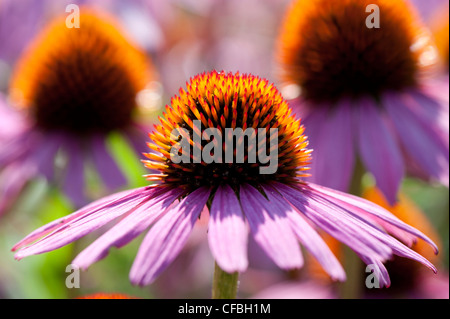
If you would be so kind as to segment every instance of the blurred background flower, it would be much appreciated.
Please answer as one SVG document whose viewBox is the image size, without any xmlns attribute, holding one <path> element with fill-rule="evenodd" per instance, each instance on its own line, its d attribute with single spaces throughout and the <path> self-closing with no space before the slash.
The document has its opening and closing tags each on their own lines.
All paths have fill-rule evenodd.
<svg viewBox="0 0 450 319">
<path fill-rule="evenodd" d="M 315 0 L 307 2 L 295 0 L 287 13 L 279 39 L 280 76 L 288 87 L 297 86 L 299 94 L 292 102 L 298 114 L 304 121 L 313 149 L 317 149 L 311 168 L 312 180 L 329 187 L 345 191 L 351 187 L 352 179 L 360 161 L 365 169 L 373 175 L 378 186 L 390 203 L 394 203 L 398 189 L 407 169 L 409 173 L 439 182 L 448 187 L 449 180 L 448 81 L 433 76 L 438 58 L 429 30 L 422 26 L 412 7 L 405 1 L 328 1 Z M 366 27 L 368 15 L 365 7 L 373 3 L 378 4 L 383 23 L 379 28 Z"/>
<path fill-rule="evenodd" d="M 83 7 L 84 11 L 80 18 L 83 22 L 83 28 L 67 28 L 66 15 L 56 18 L 29 46 L 15 66 L 9 89 L 9 105 L 2 105 L 0 123 L 7 139 L 2 140 L 0 151 L 0 215 L 11 207 L 29 181 L 40 177 L 61 189 L 75 207 L 79 207 L 96 197 L 87 194 L 94 191 L 86 189 L 85 172 L 87 166 L 91 165 L 109 191 L 114 191 L 127 184 L 127 180 L 108 149 L 107 138 L 110 134 L 119 132 L 129 140 L 131 145 L 135 145 L 137 156 L 144 148 L 143 140 L 148 130 L 133 118 L 136 108 L 136 96 L 151 79 L 151 66 L 145 55 L 130 44 L 113 25 L 109 18 Z"/>
</svg>

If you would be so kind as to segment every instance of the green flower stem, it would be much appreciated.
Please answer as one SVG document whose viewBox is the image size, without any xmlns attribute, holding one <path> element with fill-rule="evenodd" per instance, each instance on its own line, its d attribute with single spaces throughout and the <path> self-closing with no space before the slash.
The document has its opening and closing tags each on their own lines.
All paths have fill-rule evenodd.
<svg viewBox="0 0 450 319">
<path fill-rule="evenodd" d="M 363 263 L 354 251 L 347 246 L 343 246 L 342 252 L 344 268 L 346 272 L 347 280 L 340 285 L 340 296 L 344 299 L 356 299 L 360 297 L 365 284 L 363 273 Z M 349 193 L 358 196 L 362 196 L 362 179 L 365 173 L 365 170 L 360 160 L 356 158 L 356 161 L 353 176 L 351 181 Z"/>
<path fill-rule="evenodd" d="M 231 274 L 228 273 L 223 270 L 215 263 L 214 276 L 213 280 L 212 295 L 212 299 L 235 299 L 237 294 L 239 274 L 237 271 Z"/>
</svg>

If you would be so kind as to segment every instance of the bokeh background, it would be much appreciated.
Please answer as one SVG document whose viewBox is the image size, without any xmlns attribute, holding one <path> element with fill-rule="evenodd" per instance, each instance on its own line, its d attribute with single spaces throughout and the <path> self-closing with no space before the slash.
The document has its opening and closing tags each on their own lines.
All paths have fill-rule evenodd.
<svg viewBox="0 0 450 319">
<path fill-rule="evenodd" d="M 155 120 L 169 100 L 187 80 L 196 74 L 213 69 L 256 74 L 279 86 L 275 53 L 276 38 L 289 0 L 115 0 L 93 1 L 37 0 L 0 0 L 0 91 L 7 96 L 10 76 L 17 60 L 29 42 L 53 16 L 65 14 L 67 4 L 91 5 L 115 15 L 124 30 L 151 58 L 157 74 L 140 97 L 138 103 L 149 123 Z M 202 219 L 183 252 L 161 277 L 152 285 L 142 288 L 132 286 L 128 279 L 128 274 L 142 237 L 138 238 L 120 250 L 112 250 L 107 258 L 95 264 L 87 272 L 81 272 L 80 289 L 68 289 L 65 284 L 67 276 L 66 267 L 76 255 L 95 238 L 95 233 L 56 251 L 15 261 L 10 248 L 28 233 L 46 223 L 72 212 L 73 208 L 60 191 L 46 184 L 45 180 L 35 180 L 27 185 L 16 205 L 0 219 L 0 298 L 74 298 L 100 292 L 107 293 L 114 292 L 142 298 L 210 298 L 213 261 L 206 243 L 206 222 Z M 306 269 L 298 273 L 284 273 L 255 257 L 249 271 L 241 275 L 239 298 L 275 297 L 334 298 L 336 289 L 335 284 L 321 280 Z M 423 212 L 435 228 L 441 240 L 440 255 L 442 262 L 438 272 L 446 278 L 433 289 L 445 290 L 448 299 L 449 213 L 449 188 L 409 178 L 403 182 L 402 190 Z M 118 134 L 112 134 L 108 139 L 109 147 L 130 182 L 126 188 L 143 186 L 147 183 L 142 176 L 146 172 L 124 140 Z M 423 20 L 431 29 L 436 27 L 438 13 L 448 11 L 448 0 L 413 1 Z M 98 186 L 97 176 L 87 173 L 90 188 L 94 194 Z M 439 296 L 445 296 L 444 290 Z"/>
</svg>

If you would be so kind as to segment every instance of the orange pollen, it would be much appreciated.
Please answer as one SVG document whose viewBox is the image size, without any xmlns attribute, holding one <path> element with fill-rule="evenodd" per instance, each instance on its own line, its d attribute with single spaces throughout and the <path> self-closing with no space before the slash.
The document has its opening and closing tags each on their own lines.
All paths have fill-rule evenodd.
<svg viewBox="0 0 450 319">
<path fill-rule="evenodd" d="M 179 95 L 171 98 L 171 105 L 166 107 L 166 111 L 153 132 L 149 134 L 152 142 L 147 144 L 154 153 L 145 154 L 148 160 L 143 161 L 146 167 L 161 173 L 146 175 L 149 180 L 164 183 L 172 183 L 192 191 L 201 186 L 215 187 L 222 184 L 227 184 L 236 189 L 243 183 L 258 184 L 266 181 L 297 182 L 297 178 L 308 176 L 305 172 L 310 161 L 311 150 L 306 149 L 308 144 L 303 125 L 291 115 L 291 110 L 276 88 L 265 80 L 252 75 L 227 73 L 214 71 L 194 76 L 187 85 L 186 90 L 180 88 Z M 275 171 L 271 173 L 261 173 L 262 167 L 267 167 L 272 160 L 276 163 Z M 220 135 L 207 137 L 203 137 L 206 129 L 212 129 Z M 186 161 L 173 161 L 173 155 L 185 155 Z M 175 148 L 184 140 L 188 150 Z M 214 161 L 207 161 L 204 154 L 214 156 Z M 237 132 L 250 133 L 242 136 L 230 135 Z M 271 159 L 263 161 L 260 156 L 263 153 Z M 174 128 L 179 134 L 174 135 Z"/>
<path fill-rule="evenodd" d="M 115 22 L 109 17 L 83 7 L 80 11 L 80 28 L 70 28 L 66 26 L 66 16 L 55 18 L 32 43 L 19 62 L 11 83 L 11 95 L 16 104 L 28 110 L 39 128 L 47 130 L 60 130 L 82 134 L 94 132 L 105 132 L 125 127 L 131 123 L 132 115 L 136 108 L 136 95 L 149 81 L 151 69 L 145 54 L 133 46 L 115 26 Z"/>
<path fill-rule="evenodd" d="M 288 11 L 278 41 L 278 56 L 282 71 L 281 78 L 287 83 L 301 86 L 303 98 L 318 102 L 327 102 L 332 103 L 344 97 L 355 98 L 368 95 L 377 98 L 386 90 L 399 90 L 416 85 L 419 73 L 436 62 L 424 57 L 430 57 L 430 51 L 433 47 L 429 37 L 408 4 L 402 0 L 296 0 Z M 377 5 L 380 20 L 375 20 L 377 13 L 368 5 Z M 379 28 L 374 24 L 379 21 Z"/>
</svg>

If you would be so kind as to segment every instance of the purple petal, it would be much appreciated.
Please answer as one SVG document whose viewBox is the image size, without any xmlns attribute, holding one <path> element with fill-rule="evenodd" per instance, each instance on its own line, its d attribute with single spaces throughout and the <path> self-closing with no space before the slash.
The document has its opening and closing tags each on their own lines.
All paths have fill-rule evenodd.
<svg viewBox="0 0 450 319">
<path fill-rule="evenodd" d="M 26 184 L 36 173 L 35 167 L 27 163 L 18 162 L 10 165 L 0 171 L 0 215 L 5 212 L 19 195 L 21 191 Z"/>
<path fill-rule="evenodd" d="M 32 155 L 32 159 L 36 164 L 38 166 L 38 170 L 41 175 L 45 176 L 47 180 L 52 180 L 54 175 L 55 161 L 56 155 L 62 144 L 62 140 L 61 136 L 54 134 L 47 134 L 45 137 L 45 142 L 41 142 L 39 146 L 34 151 Z"/>
<path fill-rule="evenodd" d="M 182 202 L 167 212 L 150 230 L 144 239 L 140 247 L 130 273 L 130 279 L 133 284 L 144 285 L 150 284 L 176 257 L 184 246 L 192 230 L 210 195 L 210 190 L 205 188 L 200 188 L 195 191 L 184 198 Z"/>
<path fill-rule="evenodd" d="M 148 134 L 151 130 L 150 128 L 148 129 L 144 126 L 137 123 L 134 123 L 130 128 L 125 131 L 125 133 L 131 145 L 139 156 L 144 152 L 148 152 L 149 150 L 147 146 L 145 141 L 148 139 Z"/>
<path fill-rule="evenodd" d="M 329 198 L 333 201 L 337 201 L 338 204 L 343 207 L 347 207 L 351 210 L 356 207 L 364 211 L 365 213 L 370 214 L 396 227 L 424 240 L 433 247 L 436 254 L 438 253 L 438 248 L 434 242 L 425 235 L 413 227 L 403 222 L 394 215 L 382 207 L 362 198 L 311 183 L 307 186 L 317 191 Z"/>
<path fill-rule="evenodd" d="M 415 260 L 421 263 L 436 272 L 436 268 L 429 261 L 394 238 L 390 236 L 362 215 L 358 213 L 359 208 L 348 204 L 343 206 L 340 201 L 330 200 L 320 192 L 304 185 L 302 189 L 292 192 L 293 189 L 277 182 L 276 189 L 282 190 L 281 194 L 298 209 L 317 224 L 334 237 L 346 244 L 361 256 L 365 256 L 373 260 L 379 260 L 382 262 L 390 258 L 393 253 L 397 255 Z"/>
<path fill-rule="evenodd" d="M 378 187 L 383 193 L 390 204 L 395 204 L 397 194 L 404 171 L 404 166 L 401 154 L 391 134 L 388 130 L 379 111 L 376 108 L 372 101 L 365 100 L 356 109 L 357 122 L 359 125 L 358 141 L 361 158 L 366 167 L 374 176 Z"/>
<path fill-rule="evenodd" d="M 15 251 L 24 247 L 41 238 L 59 228 L 64 226 L 70 222 L 82 217 L 86 214 L 93 213 L 98 210 L 104 208 L 109 205 L 112 205 L 122 198 L 144 192 L 146 188 L 151 189 L 148 187 L 141 187 L 141 188 L 130 190 L 124 191 L 104 197 L 80 209 L 73 213 L 55 220 L 37 229 L 28 235 L 12 247 L 12 251 Z"/>
<path fill-rule="evenodd" d="M 303 189 L 301 191 L 276 182 L 276 189 L 295 207 L 309 219 L 329 234 L 345 244 L 359 254 L 382 260 L 388 260 L 392 255 L 392 249 L 387 245 L 379 240 L 380 234 L 379 229 L 363 220 L 354 217 L 350 215 L 345 211 L 332 203 L 322 198 L 313 192 L 309 192 Z"/>
<path fill-rule="evenodd" d="M 349 184 L 353 173 L 354 161 L 354 145 L 353 138 L 354 132 L 351 119 L 351 104 L 343 102 L 336 107 L 335 111 L 328 112 L 328 116 L 315 123 L 320 130 L 318 135 L 314 142 L 311 142 L 310 147 L 314 149 L 313 156 L 313 160 L 311 166 L 315 167 L 311 173 L 313 181 L 325 186 L 344 191 L 348 190 Z"/>
<path fill-rule="evenodd" d="M 33 232 L 13 247 L 14 251 L 45 235 L 45 237 L 16 253 L 15 258 L 20 259 L 30 255 L 39 254 L 57 249 L 70 243 L 103 226 L 118 217 L 128 212 L 152 196 L 152 194 L 159 189 L 155 188 L 142 187 L 134 190 L 123 192 L 109 196 L 107 198 L 97 201 L 86 207 L 70 215 L 48 224 Z"/>
<path fill-rule="evenodd" d="M 107 256 L 108 252 L 111 247 L 122 247 L 138 236 L 144 231 L 168 209 L 168 208 L 184 191 L 180 189 L 162 189 L 161 191 L 157 190 L 148 201 L 144 201 L 122 219 L 113 227 L 96 240 L 79 254 L 72 263 L 83 269 L 87 269 L 92 264 L 102 259 Z"/>
<path fill-rule="evenodd" d="M 269 201 L 253 187 L 249 185 L 242 185 L 240 191 L 240 200 L 241 206 L 250 227 L 251 233 L 254 239 L 266 253 L 280 268 L 284 269 L 301 268 L 303 265 L 303 258 L 300 251 L 298 242 L 290 226 L 290 222 L 285 214 L 279 210 L 278 206 L 274 203 Z"/>
<path fill-rule="evenodd" d="M 433 98 L 429 92 L 421 92 L 414 91 L 407 93 L 409 94 L 405 98 L 409 98 L 409 102 L 405 101 L 410 110 L 416 114 L 416 117 L 421 119 L 427 123 L 433 123 L 433 125 L 429 125 L 433 128 L 448 145 L 449 141 L 449 110 L 448 91 L 447 94 L 447 100 L 443 101 L 437 98 Z"/>
<path fill-rule="evenodd" d="M 263 187 L 269 201 L 276 203 L 280 210 L 282 210 L 286 214 L 290 221 L 292 228 L 300 241 L 307 249 L 318 261 L 323 267 L 326 272 L 335 280 L 344 281 L 346 278 L 345 272 L 341 265 L 325 242 L 313 228 L 279 193 L 268 187 Z"/>
<path fill-rule="evenodd" d="M 309 144 L 309 148 L 314 149 L 312 162 L 310 165 L 310 170 L 307 172 L 311 174 L 311 179 L 315 181 L 316 180 L 316 176 L 318 172 L 316 160 L 317 160 L 316 155 L 316 147 L 320 141 L 321 130 L 326 119 L 327 112 L 322 109 L 318 109 L 311 112 L 305 117 L 302 118 L 302 123 L 305 127 L 305 133 L 308 137 Z M 319 155 L 319 162 L 321 157 Z"/>
<path fill-rule="evenodd" d="M 110 190 L 114 190 L 119 188 L 127 183 L 127 180 L 107 149 L 106 144 L 105 137 L 97 135 L 92 138 L 90 148 L 91 146 L 91 151 L 93 162 L 97 171 L 105 184 Z"/>
<path fill-rule="evenodd" d="M 216 192 L 212 203 L 209 223 L 208 236 L 209 244 L 211 252 L 218 265 L 225 271 L 231 273 L 238 271 L 242 272 L 246 270 L 248 266 L 247 251 L 248 229 L 238 200 L 234 192 L 229 185 L 224 186 L 220 186 Z"/>
<path fill-rule="evenodd" d="M 40 141 L 33 132 L 28 130 L 24 130 L 24 131 L 7 139 L 1 140 L 0 143 L 0 166 L 3 166 L 9 164 L 14 161 L 21 159 L 30 154 L 35 146 L 40 143 Z"/>
<path fill-rule="evenodd" d="M 448 186 L 449 182 L 449 149 L 448 144 L 442 139 L 442 135 L 436 132 L 436 125 L 432 122 L 426 121 L 421 117 L 417 116 L 408 106 L 404 100 L 392 95 L 385 98 L 383 103 L 393 122 L 403 145 L 411 157 L 429 174 L 442 182 Z"/>
<path fill-rule="evenodd" d="M 86 205 L 86 197 L 84 191 L 84 185 L 85 181 L 84 176 L 84 154 L 82 146 L 81 147 L 80 142 L 71 138 L 67 138 L 65 142 L 65 149 L 69 160 L 65 168 L 65 175 L 63 185 L 62 187 L 64 192 L 68 197 L 76 208 Z"/>
</svg>

